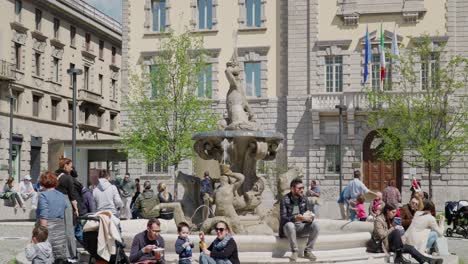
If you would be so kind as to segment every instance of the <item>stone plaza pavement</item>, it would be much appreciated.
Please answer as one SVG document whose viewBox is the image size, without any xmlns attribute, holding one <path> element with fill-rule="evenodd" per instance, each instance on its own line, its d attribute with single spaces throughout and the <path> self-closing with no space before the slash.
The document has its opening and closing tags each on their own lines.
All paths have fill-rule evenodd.
<svg viewBox="0 0 468 264">
<path fill-rule="evenodd" d="M 6 263 L 11 264 L 16 262 L 12 262 L 17 254 L 24 251 L 25 245 L 29 242 L 33 224 L 33 222 L 0 222 L 0 264 L 4 264 Z M 449 238 L 449 251 L 458 255 L 460 259 L 464 263 L 468 264 L 468 250 L 466 250 L 468 247 L 468 239 L 464 239 L 460 237 L 456 237 L 454 238 Z"/>
</svg>

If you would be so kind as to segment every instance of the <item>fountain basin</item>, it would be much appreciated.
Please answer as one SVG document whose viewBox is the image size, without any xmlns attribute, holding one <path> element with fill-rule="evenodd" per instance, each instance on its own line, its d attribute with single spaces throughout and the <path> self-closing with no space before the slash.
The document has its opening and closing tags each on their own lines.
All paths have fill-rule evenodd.
<svg viewBox="0 0 468 264">
<path fill-rule="evenodd" d="M 284 139 L 284 136 L 280 133 L 276 132 L 264 131 L 257 131 L 235 130 L 216 130 L 218 131 L 202 132 L 192 135 L 192 140 L 197 140 L 210 138 L 215 139 L 225 139 L 240 138 L 245 137 L 261 139 L 265 139 L 269 141 L 280 141 Z"/>
</svg>

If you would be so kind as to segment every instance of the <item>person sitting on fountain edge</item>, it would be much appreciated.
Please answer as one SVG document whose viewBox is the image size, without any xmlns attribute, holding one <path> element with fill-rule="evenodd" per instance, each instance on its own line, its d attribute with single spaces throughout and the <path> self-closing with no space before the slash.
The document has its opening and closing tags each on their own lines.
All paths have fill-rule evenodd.
<svg viewBox="0 0 468 264">
<path fill-rule="evenodd" d="M 304 257 L 313 260 L 317 259 L 312 252 L 313 247 L 317 239 L 319 231 L 319 228 L 317 224 L 313 222 L 314 217 L 309 204 L 304 196 L 304 185 L 301 179 L 296 178 L 291 181 L 290 186 L 290 192 L 281 199 L 280 208 L 280 220 L 279 237 L 288 237 L 292 252 L 290 259 L 295 262 L 298 257 L 298 248 L 297 236 L 307 235 L 308 237 L 307 245 L 304 251 Z"/>
</svg>

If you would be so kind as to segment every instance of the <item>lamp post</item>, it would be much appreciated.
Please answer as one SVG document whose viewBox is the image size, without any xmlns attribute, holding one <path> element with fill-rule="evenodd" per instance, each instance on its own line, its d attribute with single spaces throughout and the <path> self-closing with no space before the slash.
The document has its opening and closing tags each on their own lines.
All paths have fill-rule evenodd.
<svg viewBox="0 0 468 264">
<path fill-rule="evenodd" d="M 335 106 L 336 109 L 339 109 L 339 167 L 340 165 L 339 174 L 339 193 L 341 194 L 342 190 L 342 186 L 343 176 L 342 167 L 343 161 L 342 163 L 343 158 L 342 156 L 343 148 L 343 144 L 342 140 L 343 136 L 343 111 L 347 110 L 347 106 L 343 104 L 343 97 L 341 97 L 340 100 L 340 104 Z"/>
<path fill-rule="evenodd" d="M 76 125 L 77 127 L 76 120 L 76 100 L 77 95 L 76 84 L 76 75 L 80 75 L 84 72 L 80 69 L 75 68 L 71 68 L 67 70 L 67 73 L 71 76 L 72 80 L 73 95 L 73 99 L 72 124 L 72 162 L 76 167 Z"/>
<path fill-rule="evenodd" d="M 9 177 L 13 177 L 12 165 L 13 153 L 13 115 L 14 105 L 13 107 L 14 102 L 14 98 L 12 89 L 10 85 L 12 84 L 8 83 L 9 87 L 9 100 L 10 104 L 9 123 L 10 126 L 9 131 L 9 154 L 8 169 Z"/>
</svg>

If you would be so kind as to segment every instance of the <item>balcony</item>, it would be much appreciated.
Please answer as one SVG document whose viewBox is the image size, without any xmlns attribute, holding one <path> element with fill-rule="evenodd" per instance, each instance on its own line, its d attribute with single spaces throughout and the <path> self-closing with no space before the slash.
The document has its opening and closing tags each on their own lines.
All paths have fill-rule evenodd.
<svg viewBox="0 0 468 264">
<path fill-rule="evenodd" d="M 81 54 L 82 52 L 82 56 L 94 61 L 94 60 L 96 57 L 96 55 L 93 46 L 90 42 L 83 42 L 82 49 Z"/>
<path fill-rule="evenodd" d="M 4 60 L 0 60 L 0 80 L 3 81 L 11 81 L 15 80 L 15 73 L 13 70 L 15 67 L 15 65 L 11 63 Z"/>
<path fill-rule="evenodd" d="M 342 93 L 319 93 L 310 95 L 311 109 L 317 111 L 334 111 L 336 110 L 335 106 L 340 104 L 340 99 L 343 98 L 343 104 L 347 106 L 347 109 L 352 109 L 356 110 L 363 109 L 367 108 L 368 106 L 367 94 L 363 92 L 344 92 Z"/>
<path fill-rule="evenodd" d="M 360 92 L 356 91 L 354 92 L 332 93 L 316 93 L 309 96 L 312 111 L 329 112 L 335 112 L 336 108 L 335 106 L 340 104 L 340 99 L 343 98 L 343 103 L 347 108 L 348 110 L 361 111 L 376 107 L 375 106 L 371 106 L 366 92 Z M 404 93 L 400 91 L 387 91 L 384 93 L 390 94 L 394 96 L 404 96 L 421 97 L 423 94 L 423 92 Z M 386 108 L 388 106 L 384 104 L 380 104 L 378 107 Z"/>
<path fill-rule="evenodd" d="M 81 90 L 78 90 L 78 100 L 81 101 L 97 105 L 101 105 L 102 103 L 102 99 L 101 95 L 91 91 L 83 89 L 79 89 Z"/>
</svg>

